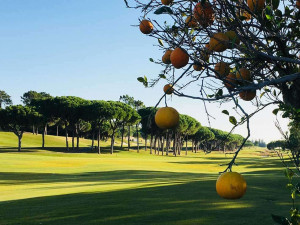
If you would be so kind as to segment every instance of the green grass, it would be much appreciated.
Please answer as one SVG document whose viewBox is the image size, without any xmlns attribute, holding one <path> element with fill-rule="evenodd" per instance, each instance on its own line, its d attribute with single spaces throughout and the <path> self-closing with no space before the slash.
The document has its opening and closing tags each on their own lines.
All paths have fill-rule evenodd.
<svg viewBox="0 0 300 225">
<path fill-rule="evenodd" d="M 0 132 L 0 224 L 6 225 L 63 224 L 81 225 L 98 224 L 172 224 L 176 225 L 191 224 L 235 224 L 239 225 L 272 224 L 271 214 L 287 215 L 291 206 L 289 193 L 285 186 L 287 181 L 283 174 L 283 168 L 281 162 L 263 149 L 259 148 L 244 149 L 237 161 L 238 165 L 233 170 L 242 173 L 246 180 L 248 187 L 246 195 L 240 200 L 224 200 L 217 195 L 215 189 L 215 182 L 219 172 L 225 168 L 218 165 L 229 161 L 231 156 L 220 153 L 214 153 L 206 155 L 202 152 L 197 154 L 189 152 L 188 156 L 181 157 L 149 155 L 149 151 L 142 150 L 137 154 L 135 150 L 125 151 L 116 147 L 116 153 L 112 155 L 108 154 L 108 143 L 101 143 L 104 148 L 104 154 L 99 155 L 89 149 L 91 140 L 81 140 L 81 150 L 68 153 L 64 152 L 64 137 L 46 136 L 46 150 L 40 150 L 41 140 L 41 135 L 24 134 L 23 143 L 23 152 L 18 153 L 16 149 L 17 139 L 12 133 Z"/>
</svg>

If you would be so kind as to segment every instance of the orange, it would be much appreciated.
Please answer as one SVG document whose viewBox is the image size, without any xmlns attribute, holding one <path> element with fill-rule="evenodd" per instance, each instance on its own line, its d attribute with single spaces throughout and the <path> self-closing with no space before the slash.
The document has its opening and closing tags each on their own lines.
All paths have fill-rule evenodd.
<svg viewBox="0 0 300 225">
<path fill-rule="evenodd" d="M 240 41 L 236 33 L 234 32 L 236 31 L 228 31 L 224 34 L 229 38 L 229 41 L 228 48 L 234 48 L 235 46 L 240 44 Z"/>
<path fill-rule="evenodd" d="M 176 109 L 175 109 L 171 107 L 162 107 L 156 112 L 155 117 L 155 122 L 158 127 L 162 129 L 170 129 L 176 127 L 179 121 L 179 114 Z"/>
<path fill-rule="evenodd" d="M 167 50 L 163 56 L 162 57 L 162 62 L 166 64 L 170 64 L 171 63 L 170 56 L 172 52 L 172 50 Z"/>
<path fill-rule="evenodd" d="M 205 27 L 206 27 L 212 24 L 214 20 L 214 11 L 212 6 L 207 0 L 206 2 L 202 4 L 202 2 L 197 3 L 194 9 L 194 16 L 196 20 L 197 20 L 199 24 Z"/>
<path fill-rule="evenodd" d="M 170 57 L 171 62 L 174 67 L 178 69 L 183 67 L 187 65 L 189 60 L 189 56 L 187 52 L 183 49 L 178 47 L 179 48 L 174 49 L 171 54 Z"/>
<path fill-rule="evenodd" d="M 198 62 L 195 62 L 193 65 L 193 67 L 195 71 L 199 71 L 203 70 L 203 66 Z"/>
<path fill-rule="evenodd" d="M 224 85 L 229 89 L 232 89 L 236 86 L 237 82 L 236 75 L 233 73 L 229 73 L 226 77 L 224 81 Z"/>
<path fill-rule="evenodd" d="M 229 64 L 222 61 L 218 63 L 217 63 L 214 68 L 215 72 L 216 70 L 216 75 L 218 78 L 222 78 L 227 76 L 229 74 L 230 70 Z"/>
<path fill-rule="evenodd" d="M 171 84 L 166 84 L 163 89 L 165 93 L 169 95 L 173 93 L 174 91 L 173 85 Z"/>
<path fill-rule="evenodd" d="M 228 47 L 229 38 L 223 33 L 220 32 L 215 34 L 211 37 L 209 42 L 210 50 L 218 52 L 222 52 L 226 50 Z"/>
<path fill-rule="evenodd" d="M 140 23 L 139 27 L 141 32 L 145 34 L 150 34 L 152 32 L 153 28 L 153 24 L 148 20 L 142 20 Z"/>
<path fill-rule="evenodd" d="M 236 73 L 236 79 L 240 82 L 244 82 L 251 81 L 251 76 L 250 71 L 244 68 L 240 68 Z"/>
<path fill-rule="evenodd" d="M 174 1 L 172 0 L 161 0 L 162 4 L 165 5 L 169 5 Z"/>
<path fill-rule="evenodd" d="M 297 0 L 296 2 L 296 6 L 299 10 L 300 8 L 300 0 Z"/>
<path fill-rule="evenodd" d="M 236 172 L 226 172 L 222 174 L 221 174 L 217 180 L 216 185 L 216 190 L 219 196 L 226 199 L 238 199 L 242 197 L 245 193 L 247 188 L 247 185 L 245 180 L 242 175 Z"/>
<path fill-rule="evenodd" d="M 251 90 L 247 91 L 243 91 L 239 93 L 240 98 L 246 101 L 250 101 L 254 99 L 256 95 L 256 90 L 252 91 L 253 90 L 249 91 Z"/>
<path fill-rule="evenodd" d="M 188 27 L 193 28 L 197 27 L 198 25 L 198 24 L 194 17 L 188 16 L 186 20 L 185 19 L 185 23 Z"/>
<path fill-rule="evenodd" d="M 265 0 L 247 0 L 248 7 L 249 7 L 252 12 L 259 12 L 263 10 L 265 2 Z"/>
</svg>

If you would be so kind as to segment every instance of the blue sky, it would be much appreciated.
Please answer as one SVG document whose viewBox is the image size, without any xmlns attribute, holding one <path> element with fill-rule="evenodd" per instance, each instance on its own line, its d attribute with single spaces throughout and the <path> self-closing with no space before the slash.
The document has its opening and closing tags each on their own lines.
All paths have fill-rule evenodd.
<svg viewBox="0 0 300 225">
<path fill-rule="evenodd" d="M 73 95 L 88 99 L 118 100 L 120 95 L 127 94 L 142 101 L 148 106 L 154 106 L 162 95 L 162 87 L 165 83 L 161 82 L 154 88 L 146 89 L 135 79 L 140 76 L 156 77 L 162 68 L 150 62 L 148 58 L 160 59 L 163 53 L 156 47 L 158 41 L 141 34 L 137 27 L 131 26 L 138 24 L 139 11 L 126 8 L 123 0 L 112 0 L 108 1 L 90 0 L 10 0 L 0 2 L 0 89 L 5 91 L 12 96 L 14 104 L 21 104 L 20 97 L 24 92 L 31 90 L 47 92 L 54 96 L 66 96 Z M 268 141 L 282 138 L 274 126 L 275 116 L 271 115 L 272 107 L 254 117 L 251 124 L 251 139 L 263 139 Z M 204 125 L 208 125 L 207 119 L 202 102 L 196 100 L 184 99 L 175 96 L 168 99 L 168 105 L 175 107 L 181 113 L 191 115 Z M 229 131 L 231 127 L 227 116 L 219 112 L 225 109 L 231 109 L 232 105 L 209 104 L 210 113 L 217 119 L 211 121 L 212 126 L 220 129 Z M 245 130 L 242 126 L 237 131 L 245 136 Z M 251 103 L 245 103 L 247 109 L 252 110 Z M 281 123 L 286 128 L 286 120 Z"/>
</svg>

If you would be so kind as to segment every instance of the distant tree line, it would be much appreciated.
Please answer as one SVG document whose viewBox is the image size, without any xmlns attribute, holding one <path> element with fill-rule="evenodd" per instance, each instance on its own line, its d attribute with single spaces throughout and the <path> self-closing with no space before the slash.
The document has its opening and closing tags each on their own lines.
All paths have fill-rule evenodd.
<svg viewBox="0 0 300 225">
<path fill-rule="evenodd" d="M 21 151 L 21 145 L 24 132 L 32 131 L 34 133 L 42 132 L 42 148 L 45 148 L 45 135 L 51 133 L 56 135 L 61 134 L 65 136 L 66 146 L 68 152 L 71 148 L 79 150 L 80 142 L 80 137 L 91 138 L 91 149 L 96 148 L 100 155 L 101 151 L 100 140 L 106 140 L 111 139 L 110 152 L 113 153 L 116 135 L 121 138 L 121 147 L 123 148 L 124 137 L 127 135 L 127 145 L 129 151 L 130 145 L 130 137 L 132 133 L 131 127 L 135 127 L 135 136 L 137 140 L 137 149 L 138 153 L 140 149 L 139 142 L 139 137 L 142 136 L 145 141 L 145 151 L 150 145 L 150 154 L 164 154 L 168 155 L 170 151 L 175 155 L 180 155 L 183 149 L 187 155 L 188 148 L 191 148 L 192 152 L 196 152 L 202 149 L 206 151 L 219 150 L 223 151 L 230 150 L 235 150 L 242 142 L 244 138 L 240 135 L 236 134 L 232 134 L 221 130 L 202 126 L 197 120 L 187 115 L 180 115 L 179 124 L 174 129 L 166 130 L 162 130 L 155 125 L 154 118 L 155 114 L 158 109 L 153 107 L 145 107 L 142 101 L 137 100 L 127 95 L 120 96 L 119 101 L 87 100 L 78 97 L 70 96 L 53 97 L 46 92 L 27 91 L 21 98 L 24 105 L 12 105 L 9 95 L 1 95 L 6 96 L 6 100 L 0 100 L 7 105 L 5 109 L 0 109 L 0 125 L 3 130 L 11 131 L 15 133 L 18 138 L 18 150 Z M 71 145 L 69 142 L 69 136 L 71 139 Z M 187 144 L 191 143 L 190 147 Z"/>
</svg>

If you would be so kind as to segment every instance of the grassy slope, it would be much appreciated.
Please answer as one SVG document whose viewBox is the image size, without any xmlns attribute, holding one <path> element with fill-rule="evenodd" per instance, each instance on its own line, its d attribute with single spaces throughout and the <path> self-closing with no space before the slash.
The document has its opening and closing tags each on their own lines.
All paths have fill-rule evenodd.
<svg viewBox="0 0 300 225">
<path fill-rule="evenodd" d="M 217 173 L 223 169 L 219 164 L 229 162 L 231 155 L 226 157 L 222 154 L 216 153 L 205 155 L 201 153 L 178 157 L 150 155 L 143 150 L 138 154 L 133 151 L 128 152 L 118 149 L 114 155 L 106 154 L 99 155 L 91 152 L 87 147 L 91 144 L 89 140 L 81 140 L 82 153 L 62 153 L 65 139 L 62 137 L 46 136 L 47 151 L 40 150 L 41 139 L 40 135 L 25 134 L 23 140 L 24 152 L 17 153 L 15 149 L 17 141 L 16 137 L 10 133 L 0 132 L 0 224 L 6 225 L 27 224 L 165 224 L 250 224 L 273 224 L 270 214 L 287 214 L 290 207 L 289 194 L 285 187 L 286 181 L 282 172 L 282 166 L 276 157 L 262 157 L 263 149 L 245 149 L 238 160 L 239 166 L 233 169 L 242 173 L 247 180 L 248 188 L 246 195 L 242 199 L 233 201 L 221 199 L 215 192 L 215 181 L 217 177 Z M 109 149 L 104 149 L 105 154 Z M 101 145 L 109 145 L 108 142 Z"/>
</svg>

